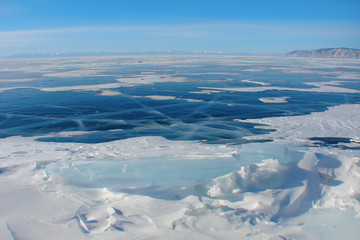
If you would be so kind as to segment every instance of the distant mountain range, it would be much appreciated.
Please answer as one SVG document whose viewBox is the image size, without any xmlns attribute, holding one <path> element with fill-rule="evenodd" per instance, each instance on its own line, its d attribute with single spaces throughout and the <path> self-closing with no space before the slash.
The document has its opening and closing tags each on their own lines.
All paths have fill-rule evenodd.
<svg viewBox="0 0 360 240">
<path fill-rule="evenodd" d="M 337 58 L 356 59 L 360 59 L 360 49 L 342 48 L 329 48 L 325 49 L 313 50 L 306 51 L 308 50 L 302 50 L 294 51 L 287 53 L 282 56 L 286 57 L 301 57 L 322 58 Z"/>
</svg>

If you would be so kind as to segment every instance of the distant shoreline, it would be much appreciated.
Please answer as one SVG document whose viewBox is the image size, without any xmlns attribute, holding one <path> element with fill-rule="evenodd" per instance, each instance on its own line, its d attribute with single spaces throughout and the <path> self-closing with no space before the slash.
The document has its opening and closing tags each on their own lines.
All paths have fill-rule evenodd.
<svg viewBox="0 0 360 240">
<path fill-rule="evenodd" d="M 333 58 L 354 59 L 360 59 L 360 49 L 344 48 L 326 48 L 328 49 L 308 50 L 300 50 L 289 52 L 283 55 L 285 57 L 299 57 L 318 58 Z"/>
</svg>

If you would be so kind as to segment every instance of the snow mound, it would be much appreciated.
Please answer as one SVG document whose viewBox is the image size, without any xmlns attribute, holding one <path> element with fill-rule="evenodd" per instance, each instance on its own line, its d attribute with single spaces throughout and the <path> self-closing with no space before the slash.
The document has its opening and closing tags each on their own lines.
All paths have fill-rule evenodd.
<svg viewBox="0 0 360 240">
<path fill-rule="evenodd" d="M 219 177 L 212 180 L 208 187 L 207 196 L 215 198 L 230 196 L 237 193 L 252 191 L 259 191 L 272 188 L 278 188 L 283 184 L 284 180 L 284 173 L 290 168 L 278 160 L 272 159 L 268 159 L 260 163 L 256 163 L 249 166 L 245 166 L 241 167 L 240 171 L 231 173 L 224 176 Z"/>
</svg>

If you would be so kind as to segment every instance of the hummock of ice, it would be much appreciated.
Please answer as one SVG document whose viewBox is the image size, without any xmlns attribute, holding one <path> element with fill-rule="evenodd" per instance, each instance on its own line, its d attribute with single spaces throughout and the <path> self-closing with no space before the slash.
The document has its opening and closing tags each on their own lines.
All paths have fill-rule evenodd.
<svg viewBox="0 0 360 240">
<path fill-rule="evenodd" d="M 219 198 L 224 198 L 233 196 L 234 194 L 251 191 L 261 191 L 272 188 L 279 188 L 284 184 L 286 172 L 289 170 L 289 167 L 283 164 L 278 160 L 272 159 L 267 159 L 261 163 L 253 164 L 249 166 L 245 166 L 241 167 L 240 171 L 231 173 L 214 179 L 207 187 L 208 187 L 207 195 L 210 197 Z"/>
<path fill-rule="evenodd" d="M 280 145 L 254 143 L 235 147 L 229 147 L 213 145 L 208 146 L 197 143 L 190 144 L 186 142 L 175 142 L 182 147 L 174 148 L 173 143 L 162 138 L 157 137 L 130 139 L 121 142 L 122 147 L 104 147 L 105 144 L 98 144 L 87 150 L 82 148 L 84 160 L 74 157 L 65 161 L 37 162 L 36 168 L 43 169 L 52 177 L 61 177 L 61 181 L 71 185 L 103 188 L 105 187 L 112 191 L 146 195 L 157 198 L 176 200 L 192 195 L 220 198 L 234 197 L 233 193 L 253 191 L 258 191 L 281 186 L 285 172 L 289 167 L 285 166 L 294 155 L 288 148 Z M 123 149 L 128 149 L 130 145 L 141 143 L 148 146 L 144 148 L 139 147 L 136 151 L 143 152 L 139 155 L 128 155 Z M 116 158 L 106 151 L 101 154 L 102 159 L 92 155 L 90 151 L 101 152 L 99 149 L 116 152 Z M 149 154 L 145 152 L 157 149 L 156 153 Z M 279 159 L 262 160 L 272 156 Z M 240 169 L 238 173 L 232 172 L 236 169 Z M 209 189 L 203 192 L 204 187 Z M 295 154 L 302 155 L 300 152 Z"/>
</svg>

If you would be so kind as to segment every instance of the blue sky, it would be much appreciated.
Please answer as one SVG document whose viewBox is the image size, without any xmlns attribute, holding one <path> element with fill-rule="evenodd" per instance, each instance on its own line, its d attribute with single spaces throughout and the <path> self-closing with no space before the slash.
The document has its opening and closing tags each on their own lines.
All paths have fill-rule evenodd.
<svg viewBox="0 0 360 240">
<path fill-rule="evenodd" d="M 93 0 L 0 0 L 0 56 L 22 53 L 31 53 L 105 51 L 118 51 L 122 52 L 175 50 L 180 51 L 221 51 L 226 53 L 241 52 L 247 52 L 259 54 L 281 54 L 291 50 L 336 47 L 360 48 L 360 0 L 304 0 L 300 1 L 282 0 L 249 0 L 245 1 L 237 0 L 184 0 L 180 1 L 148 0 Z"/>
</svg>

